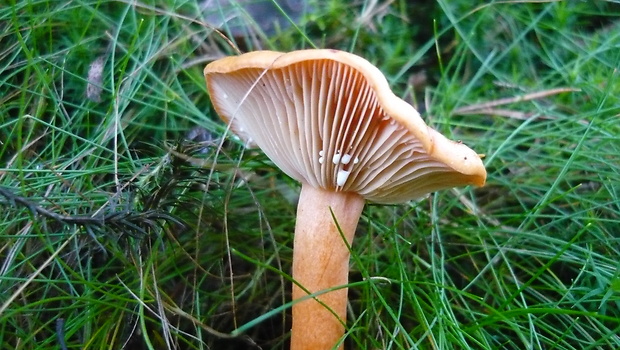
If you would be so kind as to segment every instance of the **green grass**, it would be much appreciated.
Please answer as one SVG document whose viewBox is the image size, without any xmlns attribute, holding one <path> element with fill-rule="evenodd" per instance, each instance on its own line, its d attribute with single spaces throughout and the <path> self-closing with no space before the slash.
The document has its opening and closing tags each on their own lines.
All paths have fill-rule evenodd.
<svg viewBox="0 0 620 350">
<path fill-rule="evenodd" d="M 60 349 L 57 327 L 61 319 L 67 349 L 216 349 L 287 349 L 290 321 L 290 270 L 297 184 L 280 173 L 264 155 L 224 136 L 226 128 L 211 109 L 201 70 L 209 60 L 236 52 L 229 43 L 202 22 L 196 2 L 168 0 L 154 2 L 15 0 L 0 8 L 0 185 L 6 195 L 0 196 L 0 349 Z M 459 188 L 400 206 L 366 206 L 353 247 L 347 347 L 357 349 L 620 349 L 620 27 L 620 5 L 609 1 L 496 2 L 478 6 L 464 0 L 427 1 L 415 6 L 404 0 L 373 6 L 371 0 L 351 5 L 326 0 L 295 27 L 256 40 L 230 39 L 244 50 L 263 48 L 283 51 L 313 47 L 339 48 L 365 56 L 385 73 L 397 94 L 417 105 L 427 123 L 485 155 L 489 183 L 483 188 Z M 204 127 L 214 140 L 205 146 L 184 140 L 190 128 Z M 101 75 L 91 71 L 90 99 L 86 95 L 90 66 L 97 61 L 102 64 Z M 510 97 L 513 101 L 483 109 L 484 104 Z"/>
</svg>

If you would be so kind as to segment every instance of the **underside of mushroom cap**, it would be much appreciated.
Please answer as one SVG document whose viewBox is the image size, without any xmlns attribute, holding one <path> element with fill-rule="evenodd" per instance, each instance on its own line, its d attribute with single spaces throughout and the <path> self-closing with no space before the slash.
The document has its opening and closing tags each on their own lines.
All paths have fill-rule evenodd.
<svg viewBox="0 0 620 350">
<path fill-rule="evenodd" d="M 370 201 L 381 203 L 395 203 L 407 201 L 437 190 L 470 184 L 483 185 L 486 178 L 486 171 L 479 156 L 464 144 L 451 141 L 425 124 L 417 111 L 410 105 L 393 94 L 383 74 L 374 66 L 363 58 L 346 52 L 333 50 L 302 50 L 288 53 L 260 51 L 224 58 L 207 65 L 205 75 L 210 96 L 217 113 L 231 125 L 231 130 L 248 143 L 258 145 L 275 164 L 294 179 L 327 190 L 357 192 Z"/>
</svg>

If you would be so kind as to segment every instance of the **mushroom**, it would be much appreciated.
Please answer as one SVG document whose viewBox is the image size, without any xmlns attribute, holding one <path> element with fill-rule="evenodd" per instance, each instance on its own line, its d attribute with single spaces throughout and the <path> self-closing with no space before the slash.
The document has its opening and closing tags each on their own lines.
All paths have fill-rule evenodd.
<svg viewBox="0 0 620 350">
<path fill-rule="evenodd" d="M 213 106 L 220 117 L 230 125 L 230 129 L 250 146 L 258 146 L 286 174 L 301 183 L 294 238 L 292 278 L 294 278 L 292 316 L 291 350 L 342 348 L 346 320 L 347 290 L 350 250 L 358 221 L 366 201 L 381 203 L 402 203 L 438 190 L 471 184 L 482 186 L 486 179 L 486 171 L 479 156 L 464 144 L 451 141 L 427 125 L 413 107 L 393 94 L 384 75 L 374 66 L 363 58 L 346 52 L 326 49 L 313 49 L 289 52 L 259 51 L 219 59 L 207 65 L 204 72 Z"/>
</svg>

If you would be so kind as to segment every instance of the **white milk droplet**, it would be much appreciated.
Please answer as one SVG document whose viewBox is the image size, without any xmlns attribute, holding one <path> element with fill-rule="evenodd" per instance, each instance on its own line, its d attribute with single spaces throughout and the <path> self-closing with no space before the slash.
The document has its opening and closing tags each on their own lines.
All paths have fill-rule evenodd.
<svg viewBox="0 0 620 350">
<path fill-rule="evenodd" d="M 332 158 L 333 163 L 337 165 L 340 161 L 341 157 L 340 153 L 336 153 L 335 155 L 334 153 L 333 160 Z"/>
<path fill-rule="evenodd" d="M 340 170 L 337 175 L 337 179 L 336 182 L 337 186 L 343 186 L 347 180 L 351 172 L 349 171 L 344 170 Z"/>
<path fill-rule="evenodd" d="M 344 154 L 341 159 L 341 163 L 344 164 L 348 164 L 350 161 L 352 157 L 348 154 Z"/>
</svg>

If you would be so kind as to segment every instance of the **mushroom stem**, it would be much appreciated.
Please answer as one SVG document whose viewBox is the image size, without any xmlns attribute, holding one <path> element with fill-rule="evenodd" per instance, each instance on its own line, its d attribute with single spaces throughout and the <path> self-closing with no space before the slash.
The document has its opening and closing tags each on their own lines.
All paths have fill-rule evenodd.
<svg viewBox="0 0 620 350">
<path fill-rule="evenodd" d="M 293 276 L 297 283 L 312 293 L 347 284 L 348 280 L 350 252 L 341 235 L 332 216 L 332 212 L 344 236 L 350 247 L 365 201 L 362 196 L 356 193 L 327 191 L 303 184 L 297 211 L 297 219 L 294 239 Z M 347 287 L 316 296 L 324 305 L 312 298 L 294 304 L 292 310 L 292 319 L 291 350 L 312 349 L 316 350 L 333 349 L 343 335 L 346 322 Z M 292 293 L 293 301 L 308 295 L 298 284 L 293 284 Z"/>
</svg>

